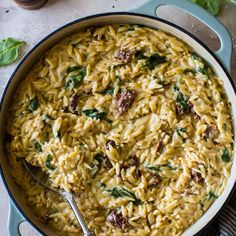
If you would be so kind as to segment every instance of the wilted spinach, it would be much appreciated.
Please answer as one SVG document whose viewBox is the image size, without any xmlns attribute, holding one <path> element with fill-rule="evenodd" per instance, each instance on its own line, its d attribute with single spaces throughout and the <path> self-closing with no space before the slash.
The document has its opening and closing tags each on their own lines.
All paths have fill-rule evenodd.
<svg viewBox="0 0 236 236">
<path fill-rule="evenodd" d="M 229 152 L 227 148 L 225 148 L 222 154 L 221 159 L 225 162 L 229 162 L 230 161 L 230 157 Z"/>
<path fill-rule="evenodd" d="M 131 201 L 135 204 L 133 205 L 140 205 L 142 203 L 140 199 L 138 199 L 134 193 L 122 187 L 121 188 L 117 187 L 113 187 L 112 189 L 106 190 L 112 194 L 110 195 L 116 198 L 121 197 L 128 197 L 134 199 Z"/>
<path fill-rule="evenodd" d="M 35 97 L 30 100 L 28 110 L 32 111 L 32 112 L 38 109 L 39 103 L 38 104 L 38 99 L 39 98 Z"/>
<path fill-rule="evenodd" d="M 144 67 L 146 67 L 151 70 L 155 68 L 156 65 L 161 64 L 166 62 L 166 57 L 164 56 L 162 56 L 158 54 L 154 54 L 152 55 L 147 59 L 145 65 L 144 63 Z"/>
<path fill-rule="evenodd" d="M 46 158 L 45 163 L 46 167 L 51 170 L 55 170 L 55 166 L 51 164 L 52 159 L 52 155 L 50 154 L 48 154 Z"/>
<path fill-rule="evenodd" d="M 145 165 L 145 168 L 150 171 L 150 172 L 155 173 L 161 172 L 163 167 L 169 168 L 171 170 L 177 170 L 177 167 L 173 167 L 169 161 L 167 164 L 166 164 L 155 166 L 149 164 Z"/>
<path fill-rule="evenodd" d="M 42 148 L 40 143 L 37 141 L 34 142 L 34 146 L 35 150 L 39 153 L 40 152 L 42 152 Z"/>
<path fill-rule="evenodd" d="M 86 68 L 76 67 L 70 67 L 66 70 L 74 73 L 77 74 L 72 76 L 72 75 L 67 77 L 65 86 L 64 86 L 65 88 L 72 87 L 70 88 L 75 88 L 79 87 L 82 83 L 84 79 L 84 78 L 86 75 Z"/>
<path fill-rule="evenodd" d="M 114 88 L 113 87 L 109 87 L 107 88 L 100 93 L 104 94 L 113 94 L 114 92 Z"/>
<path fill-rule="evenodd" d="M 185 128 L 180 128 L 182 127 L 179 128 L 178 127 L 176 131 L 179 136 L 182 136 L 182 133 L 187 131 L 186 130 Z"/>
<path fill-rule="evenodd" d="M 209 200 L 213 197 L 214 198 L 218 198 L 218 196 L 216 196 L 214 192 L 210 191 L 208 194 L 208 200 Z"/>
<path fill-rule="evenodd" d="M 103 155 L 99 153 L 97 154 L 96 154 L 92 163 L 91 166 L 92 170 L 91 168 L 91 174 L 94 179 L 100 170 L 102 166 L 103 159 L 102 158 Z"/>
<path fill-rule="evenodd" d="M 87 110 L 83 110 L 82 113 L 87 116 L 93 118 L 97 119 L 101 119 L 105 117 L 107 113 L 105 112 L 101 112 L 96 109 L 85 109 Z"/>
<path fill-rule="evenodd" d="M 181 105 L 182 108 L 184 112 L 188 112 L 190 109 L 188 105 L 187 100 L 185 100 L 184 95 L 180 92 L 179 91 L 176 99 L 176 102 L 180 105 Z"/>
</svg>

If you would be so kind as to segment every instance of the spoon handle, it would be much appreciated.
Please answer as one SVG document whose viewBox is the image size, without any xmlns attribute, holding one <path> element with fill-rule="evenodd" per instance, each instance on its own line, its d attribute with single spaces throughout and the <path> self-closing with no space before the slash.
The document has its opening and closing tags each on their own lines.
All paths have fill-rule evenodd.
<svg viewBox="0 0 236 236">
<path fill-rule="evenodd" d="M 61 193 L 66 200 L 67 200 L 71 207 L 81 227 L 83 231 L 84 235 L 85 236 L 95 236 L 95 234 L 88 229 L 86 222 L 85 222 L 83 217 L 76 203 L 72 194 L 68 192 L 65 192 Z"/>
</svg>

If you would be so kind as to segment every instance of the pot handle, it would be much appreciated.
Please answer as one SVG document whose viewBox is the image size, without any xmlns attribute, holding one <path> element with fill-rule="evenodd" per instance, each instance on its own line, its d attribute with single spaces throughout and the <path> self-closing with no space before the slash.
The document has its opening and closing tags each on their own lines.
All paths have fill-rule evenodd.
<svg viewBox="0 0 236 236">
<path fill-rule="evenodd" d="M 223 24 L 218 21 L 215 17 L 202 8 L 194 4 L 187 0 L 149 0 L 149 1 L 140 6 L 136 8 L 131 10 L 131 12 L 146 14 L 152 16 L 157 17 L 156 10 L 159 7 L 163 5 L 172 5 L 183 10 L 191 15 L 195 17 L 206 25 L 210 28 L 216 33 L 219 38 L 221 43 L 221 47 L 218 51 L 214 52 L 227 69 L 229 71 L 230 71 L 232 51 L 232 41 L 230 33 L 228 31 Z"/>
<path fill-rule="evenodd" d="M 11 236 L 20 236 L 19 227 L 20 224 L 25 221 L 24 217 L 22 216 L 18 210 L 14 205 L 12 201 L 9 201 L 9 207 L 8 224 L 8 235 Z"/>
</svg>

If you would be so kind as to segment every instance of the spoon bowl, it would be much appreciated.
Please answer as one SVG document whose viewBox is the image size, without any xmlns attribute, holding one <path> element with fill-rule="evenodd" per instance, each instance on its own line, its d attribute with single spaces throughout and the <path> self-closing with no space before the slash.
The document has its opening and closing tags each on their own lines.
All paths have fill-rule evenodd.
<svg viewBox="0 0 236 236">
<path fill-rule="evenodd" d="M 38 182 L 45 187 L 57 193 L 63 197 L 70 205 L 83 231 L 84 235 L 85 236 L 95 236 L 94 232 L 90 231 L 74 199 L 74 198 L 73 194 L 62 189 L 58 188 L 52 188 L 50 184 L 50 180 L 49 175 L 45 172 L 39 167 L 34 166 L 30 164 L 23 159 L 23 163 L 25 167 L 32 177 Z"/>
</svg>

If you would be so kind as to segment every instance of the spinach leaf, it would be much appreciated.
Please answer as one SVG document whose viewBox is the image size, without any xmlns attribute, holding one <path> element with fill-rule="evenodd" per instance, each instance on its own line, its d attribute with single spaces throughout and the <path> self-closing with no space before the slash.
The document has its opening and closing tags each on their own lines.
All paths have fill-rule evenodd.
<svg viewBox="0 0 236 236">
<path fill-rule="evenodd" d="M 177 167 L 172 166 L 170 162 L 166 163 L 168 164 L 162 165 L 162 167 L 166 167 L 170 169 L 171 170 L 177 170 Z"/>
<path fill-rule="evenodd" d="M 152 70 L 153 69 L 154 69 L 156 65 L 161 64 L 166 62 L 166 57 L 164 56 L 158 55 L 160 54 L 154 54 L 152 55 L 147 59 L 145 64 L 144 67 L 148 67 L 147 68 Z"/>
<path fill-rule="evenodd" d="M 160 172 L 161 170 L 160 166 L 158 166 L 156 167 L 149 164 L 145 165 L 145 168 L 152 172 Z"/>
<path fill-rule="evenodd" d="M 61 138 L 61 133 L 59 129 L 56 134 L 56 138 L 60 138 L 59 139 Z"/>
<path fill-rule="evenodd" d="M 191 56 L 194 60 L 196 60 L 200 61 L 203 65 L 202 67 L 196 68 L 195 69 L 191 71 L 188 69 L 185 69 L 184 72 L 185 74 L 185 70 L 187 70 L 186 74 L 187 73 L 190 72 L 195 73 L 199 72 L 205 75 L 208 75 L 209 77 L 209 71 L 208 73 L 209 67 L 206 61 L 203 60 L 199 55 L 194 52 L 193 53 L 192 51 Z"/>
<path fill-rule="evenodd" d="M 184 97 L 182 93 L 180 92 L 179 91 L 176 99 L 176 102 L 180 104 L 178 105 L 181 105 L 183 109 L 184 112 L 188 112 L 190 109 L 187 103 L 187 102 Z"/>
<path fill-rule="evenodd" d="M 222 126 L 222 128 L 226 131 L 227 130 L 227 126 L 225 122 Z"/>
<path fill-rule="evenodd" d="M 184 128 L 180 128 L 182 127 L 178 128 L 177 129 L 176 131 L 179 136 L 182 136 L 181 132 L 182 134 L 182 132 L 186 132 L 186 129 Z"/>
<path fill-rule="evenodd" d="M 195 69 L 187 68 L 185 69 L 184 69 L 183 73 L 185 74 L 189 73 L 193 73 L 194 74 L 196 72 Z"/>
<path fill-rule="evenodd" d="M 38 106 L 39 106 L 38 99 L 39 98 L 35 97 L 31 99 L 29 105 L 28 110 L 32 111 L 32 112 L 36 110 L 37 110 Z"/>
<path fill-rule="evenodd" d="M 121 81 L 121 76 L 117 75 L 116 74 L 115 79 Z"/>
<path fill-rule="evenodd" d="M 26 42 L 15 40 L 17 39 L 11 38 L 8 38 L 0 40 L 0 67 L 5 66 L 6 66 L 12 63 L 18 58 L 19 50 L 25 43 Z"/>
<path fill-rule="evenodd" d="M 52 159 L 52 155 L 50 154 L 48 154 L 46 158 L 45 164 L 47 168 L 51 170 L 55 170 L 55 166 L 51 164 Z"/>
<path fill-rule="evenodd" d="M 87 116 L 93 118 L 97 119 L 101 119 L 105 117 L 107 113 L 105 112 L 100 112 L 96 109 L 86 109 L 88 110 L 83 110 L 82 113 Z"/>
<path fill-rule="evenodd" d="M 78 68 L 77 75 L 71 76 L 70 76 L 66 79 L 66 83 L 64 87 L 65 88 L 72 87 L 70 88 L 75 88 L 79 87 L 82 83 L 84 79 L 84 78 L 86 75 L 86 68 L 80 68 L 79 70 Z M 70 70 L 72 70 L 71 68 Z"/>
<path fill-rule="evenodd" d="M 114 88 L 112 87 L 108 87 L 110 88 L 107 88 L 100 93 L 104 94 L 113 94 L 114 90 Z"/>
<path fill-rule="evenodd" d="M 163 167 L 166 167 L 170 169 L 171 170 L 177 170 L 177 167 L 173 167 L 169 161 L 167 164 L 165 164 L 157 166 L 153 166 L 149 164 L 145 165 L 145 168 L 150 171 L 150 172 L 155 173 L 161 172 Z"/>
<path fill-rule="evenodd" d="M 218 198 L 218 196 L 216 196 L 214 192 L 210 191 L 208 194 L 208 200 L 209 200 L 213 197 L 214 198 Z"/>
<path fill-rule="evenodd" d="M 173 90 L 174 92 L 178 92 L 179 90 L 178 86 L 177 85 L 177 81 L 173 86 Z"/>
<path fill-rule="evenodd" d="M 100 188 L 103 189 L 107 186 L 106 185 L 105 183 L 100 183 Z"/>
<path fill-rule="evenodd" d="M 217 15 L 220 12 L 221 0 L 192 0 L 192 2 L 198 5 L 206 10 L 211 14 L 213 15 Z"/>
<path fill-rule="evenodd" d="M 192 59 L 197 60 L 201 60 L 198 54 L 194 52 L 192 52 L 191 55 Z"/>
<path fill-rule="evenodd" d="M 44 114 L 42 118 L 43 121 L 47 122 L 49 120 L 54 120 L 50 115 L 46 114 Z"/>
<path fill-rule="evenodd" d="M 113 189 L 106 190 L 112 194 L 110 195 L 116 198 L 121 197 L 128 197 L 134 199 L 131 201 L 135 204 L 133 205 L 140 205 L 142 203 L 140 199 L 138 199 L 134 193 L 122 187 L 123 188 L 116 187 L 111 188 Z"/>
<path fill-rule="evenodd" d="M 48 143 L 49 141 L 49 134 L 46 130 L 45 135 L 45 143 Z"/>
<path fill-rule="evenodd" d="M 208 69 L 209 69 L 208 65 L 204 63 L 203 67 L 198 68 L 197 71 L 198 72 L 199 72 L 205 75 L 209 75 Z"/>
<path fill-rule="evenodd" d="M 52 126 L 54 118 L 53 118 L 47 114 L 44 114 L 42 117 L 43 122 L 44 122 L 50 126 Z"/>
<path fill-rule="evenodd" d="M 67 73 L 69 74 L 71 72 L 80 70 L 82 68 L 79 66 L 69 66 L 67 69 Z"/>
<path fill-rule="evenodd" d="M 102 166 L 103 159 L 102 158 L 102 154 L 98 154 L 100 153 L 96 154 L 92 163 L 91 166 L 92 170 L 91 168 L 91 174 L 94 179 L 100 170 Z"/>
<path fill-rule="evenodd" d="M 227 148 L 225 148 L 221 157 L 221 159 L 225 162 L 229 162 L 230 161 L 230 157 L 229 152 Z"/>
<path fill-rule="evenodd" d="M 40 143 L 37 141 L 35 142 L 34 143 L 34 147 L 38 153 L 41 152 L 42 152 L 42 148 Z"/>
<path fill-rule="evenodd" d="M 137 61 L 138 60 L 146 59 L 146 56 L 142 53 L 144 52 L 138 51 L 136 54 Z"/>
</svg>

